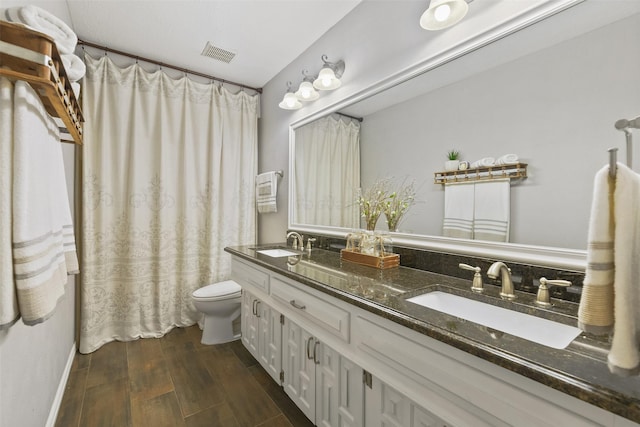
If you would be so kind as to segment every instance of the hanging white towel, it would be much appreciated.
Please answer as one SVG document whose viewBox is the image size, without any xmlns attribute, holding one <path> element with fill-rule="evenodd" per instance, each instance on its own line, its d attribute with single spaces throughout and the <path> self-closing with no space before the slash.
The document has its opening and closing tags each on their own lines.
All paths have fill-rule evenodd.
<svg viewBox="0 0 640 427">
<path fill-rule="evenodd" d="M 24 24 L 51 37 L 55 42 L 60 54 L 70 54 L 74 52 L 78 40 L 77 36 L 65 22 L 45 10 L 33 5 L 24 6 L 6 9 L 5 14 L 6 18 L 10 21 Z"/>
<path fill-rule="evenodd" d="M 444 207 L 443 236 L 448 237 L 471 239 L 473 236 L 474 195 L 474 183 L 448 183 L 445 184 Z"/>
<path fill-rule="evenodd" d="M 625 376 L 640 374 L 640 312 L 638 308 L 640 301 L 640 288 L 637 281 L 640 276 L 640 190 L 640 176 L 619 162 L 614 184 L 609 178 L 608 165 L 599 171 L 596 176 L 589 231 L 588 262 L 579 312 L 579 325 L 584 331 L 600 333 L 613 329 L 613 335 L 608 360 L 609 369 L 614 373 Z"/>
<path fill-rule="evenodd" d="M 275 171 L 259 174 L 256 178 L 256 187 L 257 207 L 259 213 L 272 213 L 277 212 L 277 205 L 276 201 L 277 193 L 277 180 L 278 176 Z"/>
<path fill-rule="evenodd" d="M 496 165 L 500 166 L 501 165 L 507 165 L 516 164 L 520 161 L 519 160 L 518 156 L 515 154 L 506 154 L 496 159 L 495 164 Z"/>
<path fill-rule="evenodd" d="M 45 320 L 53 314 L 58 301 L 64 293 L 68 273 L 77 272 L 78 266 L 60 142 L 57 125 L 47 114 L 37 95 L 29 85 L 20 81 L 15 83 L 14 100 L 13 238 L 12 244 L 15 282 L 20 313 L 25 324 L 36 324 Z"/>
<path fill-rule="evenodd" d="M 509 242 L 510 208 L 510 182 L 507 178 L 506 180 L 495 180 L 484 182 L 476 182 L 475 187 L 475 195 L 473 227 L 473 238 L 477 240 L 485 240 L 501 242 Z"/>
<path fill-rule="evenodd" d="M 473 169 L 481 167 L 495 166 L 495 158 L 491 157 L 484 157 L 472 163 L 471 162 L 470 168 Z"/>
<path fill-rule="evenodd" d="M 13 84 L 5 78 L 0 78 L 0 136 L 0 330 L 8 328 L 18 320 L 19 316 L 18 306 L 13 274 L 13 264 L 11 242 L 12 228 L 12 180 L 13 170 L 12 166 L 13 150 Z"/>
</svg>

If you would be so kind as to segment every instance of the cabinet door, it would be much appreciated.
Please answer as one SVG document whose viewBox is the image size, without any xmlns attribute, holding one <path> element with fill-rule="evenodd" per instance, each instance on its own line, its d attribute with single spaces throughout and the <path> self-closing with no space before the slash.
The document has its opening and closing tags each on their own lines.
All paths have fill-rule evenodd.
<svg viewBox="0 0 640 427">
<path fill-rule="evenodd" d="M 363 417 L 364 393 L 361 368 L 330 347 L 316 340 L 314 347 L 314 359 L 316 363 L 316 425 L 324 427 L 363 427 Z"/>
<path fill-rule="evenodd" d="M 316 388 L 315 381 L 315 364 L 312 356 L 313 348 L 315 341 L 312 335 L 289 319 L 285 318 L 283 330 L 283 363 L 284 377 L 283 386 L 286 393 L 311 421 L 315 422 L 315 412 L 316 408 L 315 403 L 316 396 L 315 395 Z"/>
<path fill-rule="evenodd" d="M 372 389 L 366 389 L 366 427 L 451 427 L 436 416 L 423 408 L 417 405 L 407 397 L 388 385 L 382 382 L 377 378 L 373 376 Z"/>
<path fill-rule="evenodd" d="M 257 307 L 259 328 L 258 360 L 265 369 L 277 383 L 280 383 L 280 374 L 282 367 L 281 349 L 282 341 L 282 326 L 280 322 L 280 313 L 260 300 Z"/>
<path fill-rule="evenodd" d="M 258 359 L 258 339 L 259 339 L 257 318 L 254 311 L 257 304 L 257 299 L 250 293 L 245 290 L 243 291 L 242 306 L 242 323 L 241 327 L 242 333 L 242 341 L 244 345 L 255 358 Z"/>
</svg>

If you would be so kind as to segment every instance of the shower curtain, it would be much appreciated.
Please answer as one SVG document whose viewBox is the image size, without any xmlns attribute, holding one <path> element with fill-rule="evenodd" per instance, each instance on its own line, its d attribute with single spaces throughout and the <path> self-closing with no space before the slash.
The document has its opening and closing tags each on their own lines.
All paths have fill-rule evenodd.
<svg viewBox="0 0 640 427">
<path fill-rule="evenodd" d="M 85 142 L 83 146 L 82 249 L 81 325 L 79 350 L 83 353 L 92 352 L 109 341 L 161 336 L 174 327 L 192 325 L 200 318 L 191 302 L 191 293 L 199 287 L 228 278 L 230 273 L 230 257 L 223 252 L 225 246 L 255 243 L 254 177 L 257 171 L 257 123 L 259 99 L 242 91 L 235 94 L 216 84 L 201 84 L 184 77 L 175 81 L 162 71 L 148 73 L 138 64 L 119 69 L 107 56 L 95 59 L 86 54 L 87 73 L 84 83 Z"/>
<path fill-rule="evenodd" d="M 327 116 L 296 129 L 295 148 L 295 188 L 296 204 L 295 209 L 296 223 L 357 228 L 359 224 L 359 208 L 356 199 L 360 184 L 360 123 L 353 120 Z"/>
</svg>

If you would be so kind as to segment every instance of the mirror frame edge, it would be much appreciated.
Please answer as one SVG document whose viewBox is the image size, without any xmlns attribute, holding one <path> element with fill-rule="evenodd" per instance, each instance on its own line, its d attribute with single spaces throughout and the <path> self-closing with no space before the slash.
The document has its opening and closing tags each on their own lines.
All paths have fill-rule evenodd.
<svg viewBox="0 0 640 427">
<path fill-rule="evenodd" d="M 512 19 L 488 29 L 460 44 L 454 46 L 435 56 L 427 58 L 412 66 L 403 69 L 377 82 L 295 121 L 289 125 L 289 184 L 288 229 L 338 238 L 345 238 L 350 230 L 346 228 L 305 224 L 298 224 L 292 221 L 294 217 L 295 171 L 295 130 L 304 125 L 404 82 L 418 75 L 422 74 L 519 30 L 580 3 L 586 0 L 553 0 L 523 13 Z M 493 259 L 584 272 L 586 268 L 586 250 L 460 239 L 434 236 L 399 233 L 391 233 L 394 244 L 405 247 Z"/>
</svg>

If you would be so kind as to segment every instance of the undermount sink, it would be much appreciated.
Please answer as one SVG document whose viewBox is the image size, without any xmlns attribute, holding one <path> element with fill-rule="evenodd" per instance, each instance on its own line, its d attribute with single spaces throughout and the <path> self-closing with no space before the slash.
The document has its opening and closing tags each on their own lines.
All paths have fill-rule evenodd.
<svg viewBox="0 0 640 427">
<path fill-rule="evenodd" d="M 294 252 L 289 250 L 278 248 L 272 248 L 274 249 L 269 249 L 257 250 L 256 252 L 260 254 L 266 255 L 272 257 L 279 257 L 296 256 L 301 254 L 298 252 Z"/>
<path fill-rule="evenodd" d="M 507 309 L 471 299 L 440 291 L 433 291 L 407 299 L 407 301 L 454 316 L 512 335 L 553 348 L 560 349 L 566 348 L 582 332 L 578 328 L 549 320 Z"/>
</svg>

